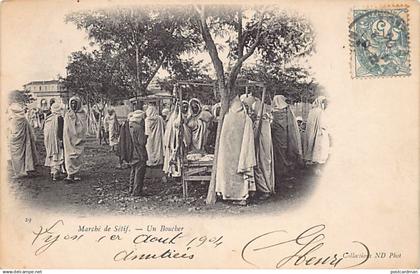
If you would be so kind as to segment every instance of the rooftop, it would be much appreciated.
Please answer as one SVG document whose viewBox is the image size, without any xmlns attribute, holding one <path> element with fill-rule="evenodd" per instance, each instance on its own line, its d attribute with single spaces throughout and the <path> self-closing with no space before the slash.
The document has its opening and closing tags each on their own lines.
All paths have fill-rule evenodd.
<svg viewBox="0 0 420 274">
<path fill-rule="evenodd" d="M 40 85 L 53 84 L 57 84 L 61 81 L 57 80 L 42 80 L 38 81 L 32 81 L 24 85 L 24 86 L 33 85 Z"/>
</svg>

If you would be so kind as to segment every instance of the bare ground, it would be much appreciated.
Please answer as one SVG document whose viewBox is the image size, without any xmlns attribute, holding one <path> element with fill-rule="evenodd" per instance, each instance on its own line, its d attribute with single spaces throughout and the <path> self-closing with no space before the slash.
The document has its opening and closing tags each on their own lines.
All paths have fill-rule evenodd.
<svg viewBox="0 0 420 274">
<path fill-rule="evenodd" d="M 207 192 L 208 183 L 194 183 L 189 185 L 189 198 L 182 199 L 182 186 L 180 182 L 170 181 L 164 183 L 161 179 L 163 174 L 159 168 L 147 170 L 144 190 L 151 196 L 135 198 L 129 196 L 128 189 L 129 169 L 120 170 L 115 168 L 118 162 L 118 158 L 114 153 L 109 151 L 109 146 L 99 145 L 94 138 L 88 138 L 85 148 L 84 163 L 81 173 L 82 181 L 72 184 L 67 184 L 62 181 L 53 182 L 49 176 L 49 168 L 42 166 L 45 157 L 45 152 L 41 132 L 37 130 L 37 146 L 40 156 L 41 165 L 37 169 L 38 176 L 31 178 L 14 179 L 9 181 L 10 189 L 14 197 L 26 206 L 39 208 L 46 211 L 59 212 L 81 215 L 103 214 L 110 215 L 166 215 L 170 216 L 183 215 L 210 215 L 262 214 L 275 213 L 301 205 L 308 197 L 314 189 L 316 184 L 316 178 L 311 170 L 300 170 L 291 177 L 287 178 L 276 195 L 267 200 L 262 201 L 256 200 L 245 206 L 237 206 L 227 202 L 219 201 L 214 205 L 210 206 L 205 203 Z"/>
</svg>

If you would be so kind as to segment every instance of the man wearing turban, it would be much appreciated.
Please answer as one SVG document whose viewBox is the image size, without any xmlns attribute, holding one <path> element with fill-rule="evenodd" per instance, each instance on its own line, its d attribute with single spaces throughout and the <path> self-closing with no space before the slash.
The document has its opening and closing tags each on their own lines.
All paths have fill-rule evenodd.
<svg viewBox="0 0 420 274">
<path fill-rule="evenodd" d="M 310 111 L 308 116 L 307 125 L 305 133 L 304 152 L 304 159 L 307 163 L 312 164 L 320 165 L 325 164 L 329 156 L 330 148 L 330 138 L 327 124 L 325 115 L 325 111 L 327 106 L 327 99 L 323 96 L 318 96 L 313 103 L 313 107 Z M 316 173 L 320 173 L 320 170 L 316 168 Z"/>
<path fill-rule="evenodd" d="M 145 133 L 148 137 L 146 147 L 148 156 L 147 165 L 150 166 L 157 166 L 163 164 L 164 150 L 163 141 L 164 137 L 164 133 L 165 127 L 163 118 L 159 114 L 157 109 L 155 105 L 149 105 L 146 110 L 145 127 Z"/>
<path fill-rule="evenodd" d="M 46 118 L 44 124 L 44 141 L 46 152 L 45 166 L 50 167 L 50 171 L 51 175 L 53 181 L 56 181 L 61 168 L 64 163 L 63 135 L 63 126 L 64 122 L 61 105 L 58 103 L 54 103 L 51 107 L 51 112 Z"/>
<path fill-rule="evenodd" d="M 131 167 L 130 180 L 130 187 L 129 191 L 132 196 L 139 196 L 144 195 L 143 191 L 144 179 L 146 171 L 146 163 L 148 159 L 147 151 L 146 149 L 147 137 L 145 133 L 145 112 L 141 110 L 137 110 L 129 115 L 129 128 L 132 141 L 133 148 L 133 152 L 132 159 L 130 163 Z"/>
<path fill-rule="evenodd" d="M 65 164 L 67 171 L 67 176 L 64 180 L 68 182 L 80 181 L 81 179 L 77 175 L 80 169 L 82 164 L 82 160 L 84 149 L 85 137 L 87 130 L 87 116 L 82 108 L 81 99 L 76 96 L 69 99 L 69 105 L 70 109 L 65 115 L 64 120 L 63 139 L 65 159 Z"/>
<path fill-rule="evenodd" d="M 119 128 L 119 123 L 115 110 L 112 108 L 107 108 L 107 113 L 104 118 L 104 126 L 105 130 L 108 134 L 109 142 L 110 148 L 111 146 L 111 151 L 115 151 L 117 144 L 118 146 Z"/>
</svg>

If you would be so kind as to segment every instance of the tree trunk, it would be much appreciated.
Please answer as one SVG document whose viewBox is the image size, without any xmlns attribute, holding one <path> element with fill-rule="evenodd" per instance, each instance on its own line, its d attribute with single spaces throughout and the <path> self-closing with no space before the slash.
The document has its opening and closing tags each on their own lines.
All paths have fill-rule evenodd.
<svg viewBox="0 0 420 274">
<path fill-rule="evenodd" d="M 136 52 L 136 77 L 137 89 L 136 94 L 140 93 L 138 94 L 141 96 L 143 96 L 143 90 L 141 88 L 140 71 L 140 65 L 139 54 L 140 54 L 139 50 L 139 46 L 137 44 L 135 48 Z"/>
<path fill-rule="evenodd" d="M 216 189 L 217 162 L 221 131 L 225 114 L 228 110 L 230 100 L 234 94 L 235 89 L 234 88 L 236 79 L 244 61 L 252 54 L 256 47 L 259 39 L 262 20 L 260 22 L 256 41 L 251 47 L 250 51 L 245 56 L 241 56 L 227 79 L 226 78 L 222 61 L 219 57 L 218 51 L 206 21 L 207 19 L 206 11 L 204 5 L 200 8 L 196 5 L 196 9 L 200 17 L 198 21 L 203 39 L 205 43 L 213 64 L 216 74 L 219 90 L 221 97 L 221 110 L 218 124 L 212 173 L 206 201 L 207 204 L 214 204 L 216 201 L 216 194 L 215 187 Z M 239 15 L 239 20 L 242 20 L 242 14 Z"/>
<path fill-rule="evenodd" d="M 223 125 L 224 117 L 229 107 L 229 96 L 230 92 L 229 88 L 225 86 L 223 79 L 222 81 L 219 81 L 219 90 L 221 97 L 221 106 L 220 117 L 218 123 L 216 138 L 214 157 L 212 169 L 211 180 L 209 185 L 207 197 L 206 204 L 210 205 L 215 204 L 216 200 L 216 183 L 217 167 L 218 163 L 217 161 L 220 141 L 220 137 L 221 131 Z"/>
</svg>

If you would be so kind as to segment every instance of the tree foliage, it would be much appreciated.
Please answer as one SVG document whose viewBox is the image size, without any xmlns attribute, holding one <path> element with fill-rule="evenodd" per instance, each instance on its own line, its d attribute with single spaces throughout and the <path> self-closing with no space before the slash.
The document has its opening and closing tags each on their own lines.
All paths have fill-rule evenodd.
<svg viewBox="0 0 420 274">
<path fill-rule="evenodd" d="M 256 65 L 244 67 L 241 73 L 241 77 L 247 79 L 255 81 L 264 82 L 267 88 L 268 95 L 271 99 L 276 95 L 280 94 L 285 96 L 289 99 L 290 103 L 301 102 L 310 102 L 315 98 L 318 84 L 315 81 L 308 70 L 300 66 L 291 66 L 285 68 L 281 66 L 258 63 Z"/>
<path fill-rule="evenodd" d="M 265 6 L 245 7 L 237 6 L 197 6 L 198 17 L 197 21 L 208 51 L 212 59 L 216 74 L 219 80 L 224 81 L 227 87 L 232 90 L 243 65 L 250 59 L 266 64 L 284 65 L 294 59 L 312 53 L 314 46 L 314 34 L 310 23 L 303 17 L 285 12 L 274 6 L 267 7 Z M 224 65 L 220 57 L 221 50 L 228 51 L 229 63 Z M 223 40 L 225 43 L 216 42 L 216 40 Z"/>
<path fill-rule="evenodd" d="M 31 103 L 35 100 L 29 90 L 12 90 L 8 95 L 9 103 L 19 103 L 25 105 L 27 105 Z"/>
<path fill-rule="evenodd" d="M 73 52 L 70 57 L 69 63 L 67 67 L 67 76 L 64 80 L 64 84 L 68 91 L 79 95 L 87 101 L 94 103 L 101 101 L 114 101 L 120 99 L 129 97 L 133 95 L 133 90 L 131 89 L 130 80 L 124 67 L 118 58 L 108 51 L 102 51 L 94 50 L 93 52 L 81 51 Z"/>
<path fill-rule="evenodd" d="M 217 100 L 214 93 L 214 86 L 210 83 L 215 82 L 209 77 L 208 68 L 202 60 L 196 62 L 192 58 L 183 60 L 172 66 L 167 77 L 158 79 L 158 82 L 162 88 L 170 93 L 173 91 L 175 85 L 184 82 L 191 82 L 190 84 L 185 84 L 179 85 L 183 93 L 183 99 L 187 100 L 198 97 L 203 104 L 215 104 Z M 211 86 L 195 85 L 192 82 L 196 83 L 210 84 Z"/>
<path fill-rule="evenodd" d="M 173 64 L 179 63 L 183 53 L 194 51 L 199 40 L 199 34 L 187 27 L 190 21 L 181 8 L 144 7 L 138 8 L 128 8 L 106 9 L 74 13 L 67 16 L 67 21 L 75 23 L 78 28 L 87 31 L 89 39 L 103 51 L 108 51 L 117 56 L 129 77 L 132 88 L 142 95 L 146 94 L 146 88 L 161 67 L 169 69 Z"/>
</svg>

